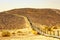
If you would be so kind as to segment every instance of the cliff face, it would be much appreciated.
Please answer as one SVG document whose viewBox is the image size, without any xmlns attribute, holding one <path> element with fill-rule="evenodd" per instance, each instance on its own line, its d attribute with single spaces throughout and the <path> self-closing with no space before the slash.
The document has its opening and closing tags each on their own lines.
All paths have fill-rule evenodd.
<svg viewBox="0 0 60 40">
<path fill-rule="evenodd" d="M 0 15 L 2 15 L 0 17 L 1 20 L 3 17 L 4 21 L 7 20 L 7 21 L 3 23 L 3 21 L 0 22 L 3 23 L 4 26 L 4 23 L 5 23 L 5 24 L 8 27 L 8 25 L 7 24 L 11 25 L 12 27 L 16 25 L 17 26 L 19 25 L 19 26 L 23 26 L 22 24 L 24 24 L 25 22 L 24 22 L 24 19 L 22 18 L 21 17 L 19 18 L 20 17 L 12 16 L 12 14 L 18 14 L 18 15 L 22 15 L 22 16 L 28 17 L 29 20 L 32 23 L 33 26 L 37 26 L 37 27 L 40 27 L 40 25 L 55 26 L 58 25 L 59 26 L 60 25 L 60 10 L 57 9 L 32 9 L 32 8 L 22 8 L 22 9 L 14 9 L 9 11 L 1 12 L 1 14 Z M 7 12 L 9 15 L 6 15 Z M 9 22 L 12 24 L 9 24 Z M 13 24 L 12 22 L 14 22 Z M 2 14 L 2 13 L 4 13 Z M 3 15 L 3 14 L 5 14 Z M 18 20 L 16 21 L 16 20 Z M 1 17 L 2 16 L 2 17 Z M 12 20 L 12 21 L 11 20 Z M 11 22 L 10 21 L 11 21 Z M 17 25 L 16 24 L 17 24 Z M 1 25 L 0 25 L 1 26 Z M 13 25 L 13 26 L 12 25 Z M 19 27 L 18 28 L 19 28 Z"/>
</svg>

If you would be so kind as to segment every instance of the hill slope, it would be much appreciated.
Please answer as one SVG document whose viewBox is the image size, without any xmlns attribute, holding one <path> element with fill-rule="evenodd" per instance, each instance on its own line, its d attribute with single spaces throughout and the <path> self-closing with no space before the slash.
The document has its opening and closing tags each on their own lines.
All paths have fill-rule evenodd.
<svg viewBox="0 0 60 40">
<path fill-rule="evenodd" d="M 15 14 L 26 16 L 24 17 L 28 17 L 33 26 L 36 26 L 40 28 L 41 26 L 40 25 L 55 26 L 58 25 L 60 28 L 60 18 L 59 20 L 60 16 L 60 10 L 56 9 L 39 9 L 27 8 L 24 8 L 20 9 L 15 9 L 3 12 L 0 13 L 4 13 Z M 57 11 L 59 12 L 56 12 Z"/>
<path fill-rule="evenodd" d="M 20 16 L 20 17 L 10 14 L 2 13 L 0 13 L 0 29 L 16 29 L 25 28 L 26 26 L 26 24 L 24 23 L 26 23 L 24 18 Z"/>
</svg>

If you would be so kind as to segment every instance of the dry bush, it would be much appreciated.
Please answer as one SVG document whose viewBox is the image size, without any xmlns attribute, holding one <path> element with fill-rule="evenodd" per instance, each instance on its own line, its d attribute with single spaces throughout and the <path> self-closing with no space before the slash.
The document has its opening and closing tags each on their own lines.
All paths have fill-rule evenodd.
<svg viewBox="0 0 60 40">
<path fill-rule="evenodd" d="M 17 33 L 23 33 L 21 31 L 17 31 Z"/>
<path fill-rule="evenodd" d="M 20 35 L 24 34 L 20 31 L 17 31 L 18 36 L 19 35 Z"/>
<path fill-rule="evenodd" d="M 2 31 L 2 37 L 10 37 L 10 32 L 8 31 Z"/>
</svg>

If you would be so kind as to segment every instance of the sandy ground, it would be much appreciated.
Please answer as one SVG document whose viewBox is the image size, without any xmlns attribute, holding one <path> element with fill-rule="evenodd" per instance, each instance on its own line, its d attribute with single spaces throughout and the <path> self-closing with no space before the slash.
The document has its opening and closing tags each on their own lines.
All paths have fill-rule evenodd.
<svg viewBox="0 0 60 40">
<path fill-rule="evenodd" d="M 29 36 L 25 36 L 15 37 L 0 37 L 0 40 L 58 40 L 60 39 L 50 37 L 46 37 L 41 35 L 33 35 Z"/>
</svg>

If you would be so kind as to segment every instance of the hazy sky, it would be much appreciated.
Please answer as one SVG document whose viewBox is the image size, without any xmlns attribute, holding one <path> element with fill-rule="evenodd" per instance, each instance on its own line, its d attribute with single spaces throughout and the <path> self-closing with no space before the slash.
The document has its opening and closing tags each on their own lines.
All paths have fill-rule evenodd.
<svg viewBox="0 0 60 40">
<path fill-rule="evenodd" d="M 11 10 L 9 9 L 20 8 L 28 8 L 26 7 L 31 8 L 56 8 L 60 9 L 60 0 L 0 0 L 0 11 Z"/>
</svg>

